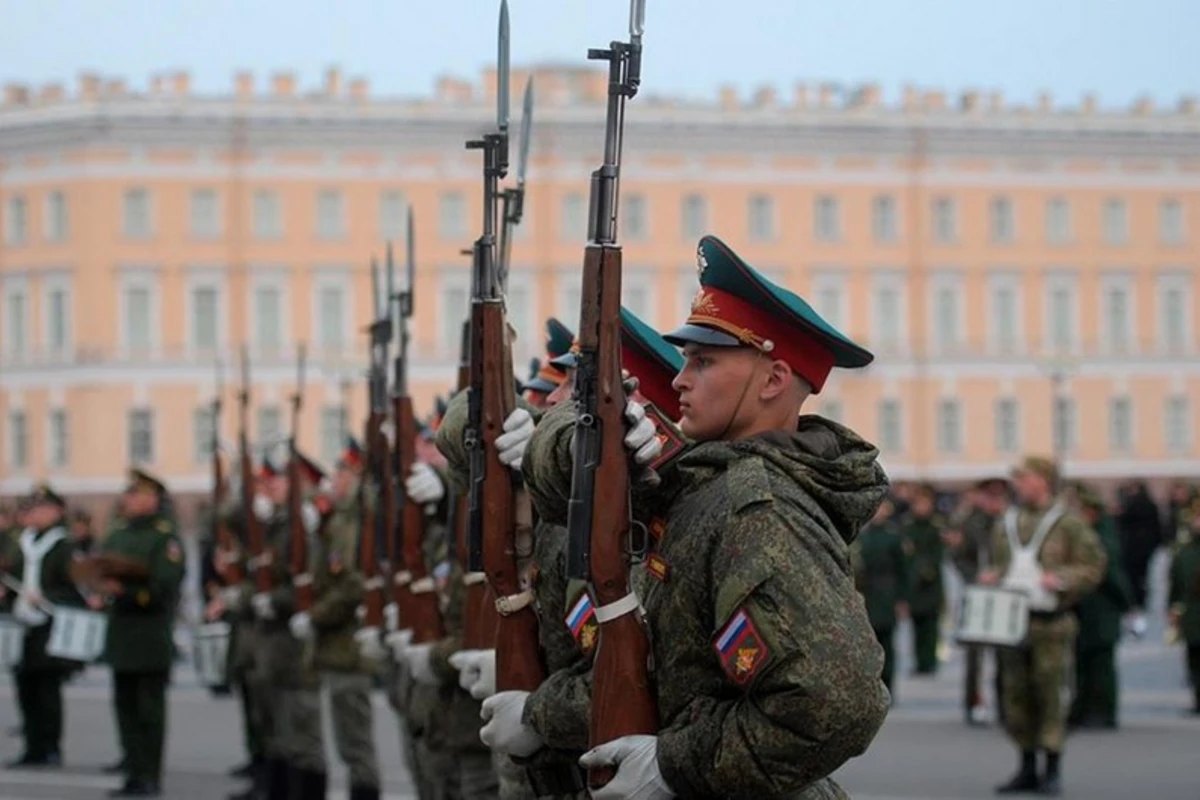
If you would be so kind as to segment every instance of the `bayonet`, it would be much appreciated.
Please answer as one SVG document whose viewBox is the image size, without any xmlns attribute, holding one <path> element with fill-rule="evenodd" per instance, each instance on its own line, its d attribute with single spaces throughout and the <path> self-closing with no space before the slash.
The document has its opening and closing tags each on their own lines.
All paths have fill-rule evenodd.
<svg viewBox="0 0 1200 800">
<path fill-rule="evenodd" d="M 497 79 L 497 127 L 501 133 L 506 133 L 509 125 L 510 63 L 510 35 L 509 16 L 507 0 L 502 0 L 501 4 L 498 36 Z"/>
</svg>

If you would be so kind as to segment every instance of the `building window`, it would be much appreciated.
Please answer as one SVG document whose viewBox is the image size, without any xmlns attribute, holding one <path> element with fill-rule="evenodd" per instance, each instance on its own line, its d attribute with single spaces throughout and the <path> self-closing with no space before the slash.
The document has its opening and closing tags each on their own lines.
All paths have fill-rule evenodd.
<svg viewBox="0 0 1200 800">
<path fill-rule="evenodd" d="M 534 321 L 531 287 L 524 274 L 510 276 L 505 298 L 506 319 L 518 334 L 513 347 L 514 351 L 522 355 L 542 357 L 542 344 L 539 336 L 534 333 L 535 328 Z M 628 298 L 628 286 L 624 286 L 624 299 Z"/>
<path fill-rule="evenodd" d="M 212 407 L 208 405 L 194 409 L 193 414 L 193 430 L 194 442 L 193 447 L 194 463 L 199 464 L 207 463 L 213 454 L 214 425 L 215 421 Z"/>
<path fill-rule="evenodd" d="M 816 198 L 814 218 L 814 238 L 820 242 L 835 242 L 840 240 L 841 234 L 840 205 L 836 197 L 829 195 L 821 195 Z"/>
<path fill-rule="evenodd" d="M 197 287 L 192 290 L 192 344 L 195 349 L 205 351 L 215 351 L 218 346 L 218 319 L 219 313 L 218 304 L 219 298 L 218 291 L 215 287 Z"/>
<path fill-rule="evenodd" d="M 818 314 L 831 326 L 840 330 L 843 324 L 843 293 L 841 287 L 828 281 L 819 287 L 816 294 L 816 302 Z"/>
<path fill-rule="evenodd" d="M 1190 329 L 1189 318 L 1189 295 L 1185 286 L 1179 282 L 1160 282 L 1158 316 L 1160 327 L 1159 333 L 1161 349 L 1176 354 L 1186 352 L 1189 348 Z"/>
<path fill-rule="evenodd" d="M 891 284 L 876 287 L 874 294 L 874 311 L 873 315 L 874 335 L 874 345 L 881 350 L 895 352 L 903 348 L 904 329 L 903 304 L 900 287 Z"/>
<path fill-rule="evenodd" d="M 193 238 L 206 240 L 217 239 L 222 235 L 222 224 L 219 197 L 216 189 L 206 188 L 192 190 L 190 197 L 190 230 Z"/>
<path fill-rule="evenodd" d="M 872 229 L 874 240 L 878 243 L 891 243 L 898 240 L 898 230 L 897 207 L 895 196 L 890 195 L 879 195 L 872 200 Z"/>
<path fill-rule="evenodd" d="M 269 447 L 283 438 L 282 414 L 279 406 L 270 406 L 261 406 L 257 409 L 255 430 L 257 439 L 264 448 Z"/>
<path fill-rule="evenodd" d="M 631 194 L 621 200 L 622 227 L 623 231 L 622 238 L 629 241 L 641 241 L 646 239 L 648 232 L 648 215 L 646 198 L 641 194 Z"/>
<path fill-rule="evenodd" d="M 1167 198 L 1160 201 L 1158 211 L 1159 242 L 1166 245 L 1176 245 L 1183 244 L 1185 239 L 1185 231 L 1183 207 L 1181 201 L 1175 198 Z"/>
<path fill-rule="evenodd" d="M 386 241 L 405 241 L 407 234 L 407 222 L 408 206 L 406 198 L 403 192 L 392 189 L 381 192 L 379 202 L 379 222 L 380 238 Z"/>
<path fill-rule="evenodd" d="M 880 402 L 878 409 L 879 417 L 878 421 L 879 431 L 879 447 L 882 452 L 889 453 L 900 453 L 903 449 L 903 430 L 901 409 L 899 401 L 894 399 L 885 399 Z"/>
<path fill-rule="evenodd" d="M 63 288 L 53 288 L 47 293 L 46 314 L 46 337 L 48 349 L 55 354 L 60 354 L 70 348 L 70 312 L 68 291 Z"/>
<path fill-rule="evenodd" d="M 1102 224 L 1104 243 L 1108 245 L 1122 245 L 1128 243 L 1129 230 L 1128 209 L 1124 200 L 1113 198 L 1104 201 Z"/>
<path fill-rule="evenodd" d="M 8 198 L 5 219 L 5 243 L 9 246 L 18 246 L 23 245 L 27 242 L 28 234 L 28 210 L 26 198 L 22 195 L 13 195 Z"/>
<path fill-rule="evenodd" d="M 348 420 L 346 410 L 342 405 L 336 406 L 325 406 L 321 409 L 319 428 L 321 458 L 326 463 L 333 463 L 339 458 L 345 447 L 349 432 L 347 424 Z"/>
<path fill-rule="evenodd" d="M 766 242 L 773 241 L 775 237 L 775 215 L 773 199 L 766 195 L 752 195 L 748 202 L 748 220 L 749 240 L 756 242 Z"/>
<path fill-rule="evenodd" d="M 1011 198 L 1001 196 L 990 199 L 990 222 L 991 240 L 993 244 L 1008 244 L 1013 242 L 1015 238 L 1015 221 L 1013 203 Z"/>
<path fill-rule="evenodd" d="M 463 244 L 467 236 L 466 213 L 466 206 L 465 199 L 462 193 L 457 191 L 442 192 L 439 198 L 439 235 L 442 240 Z"/>
<path fill-rule="evenodd" d="M 948 283 L 936 287 L 934 293 L 934 346 L 944 351 L 952 351 L 962 346 L 963 329 L 961 294 L 961 286 Z"/>
<path fill-rule="evenodd" d="M 708 212 L 706 200 L 703 196 L 696 194 L 689 194 L 683 198 L 681 208 L 681 229 L 685 241 L 692 242 L 697 240 L 707 232 L 708 224 Z"/>
<path fill-rule="evenodd" d="M 652 296 L 656 294 L 652 290 L 654 279 L 653 273 L 645 273 L 631 274 L 631 271 L 626 271 L 623 277 L 622 290 L 622 305 L 640 319 L 653 327 L 654 321 L 651 311 L 652 301 Z"/>
<path fill-rule="evenodd" d="M 1054 399 L 1052 419 L 1052 433 L 1054 452 L 1058 454 L 1069 454 L 1075 449 L 1075 403 L 1070 397 L 1060 397 Z"/>
<path fill-rule="evenodd" d="M 1018 401 L 1013 398 L 1003 398 L 996 401 L 995 406 L 995 448 L 998 453 L 1009 455 L 1017 453 L 1020 448 L 1019 425 L 1019 408 Z"/>
<path fill-rule="evenodd" d="M 318 300 L 318 328 L 320 345 L 327 350 L 340 351 L 344 344 L 345 324 L 345 294 L 342 288 L 338 286 L 323 286 L 319 289 Z"/>
<path fill-rule="evenodd" d="M 255 238 L 261 240 L 277 240 L 283 237 L 283 218 L 280 198 L 276 190 L 260 189 L 254 192 L 253 199 L 253 230 Z"/>
<path fill-rule="evenodd" d="M 150 194 L 147 189 L 138 187 L 125 190 L 123 197 L 123 227 L 125 239 L 144 240 L 151 237 L 153 231 Z"/>
<path fill-rule="evenodd" d="M 1056 282 L 1050 286 L 1047 308 L 1048 317 L 1047 322 L 1049 344 L 1052 349 L 1061 351 L 1073 348 L 1075 344 L 1075 300 L 1073 287 L 1065 282 Z"/>
<path fill-rule="evenodd" d="M 469 297 L 467 288 L 461 285 L 451 285 L 442 286 L 442 313 L 441 348 L 443 353 L 458 356 L 461 348 L 463 325 L 469 311 Z"/>
<path fill-rule="evenodd" d="M 583 242 L 588 236 L 586 215 L 587 215 L 586 201 L 582 193 L 571 193 L 562 198 L 560 225 L 560 236 L 563 242 L 576 243 Z"/>
<path fill-rule="evenodd" d="M 951 243 L 957 240 L 958 234 L 957 207 L 953 198 L 945 197 L 938 197 L 933 200 L 932 219 L 932 233 L 934 241 L 940 243 Z"/>
<path fill-rule="evenodd" d="M 339 240 L 345 238 L 345 222 L 346 218 L 344 196 L 340 190 L 332 189 L 319 190 L 317 197 L 317 235 L 320 240 Z"/>
<path fill-rule="evenodd" d="M 1188 397 L 1184 395 L 1175 395 L 1167 398 L 1165 406 L 1164 421 L 1164 431 L 1166 449 L 1173 454 L 1191 454 L 1191 441 L 1190 406 Z"/>
<path fill-rule="evenodd" d="M 127 350 L 144 354 L 152 347 L 152 301 L 150 289 L 144 286 L 130 286 L 125 289 L 126 344 Z"/>
<path fill-rule="evenodd" d="M 944 399 L 939 401 L 937 412 L 937 426 L 938 448 L 940 452 L 947 454 L 954 454 L 962 452 L 962 419 L 960 402 L 955 399 Z"/>
<path fill-rule="evenodd" d="M 831 421 L 842 424 L 844 420 L 844 408 L 841 400 L 831 398 L 822 401 L 820 408 L 820 412 L 822 416 Z"/>
<path fill-rule="evenodd" d="M 28 433 L 27 418 L 24 410 L 14 410 L 9 413 L 9 462 L 11 467 L 18 470 L 25 469 L 28 465 Z"/>
<path fill-rule="evenodd" d="M 1110 352 L 1123 353 L 1130 351 L 1133 337 L 1129 292 L 1125 285 L 1108 285 L 1104 291 L 1103 308 L 1104 320 L 1103 327 L 1106 347 Z"/>
<path fill-rule="evenodd" d="M 64 191 L 56 190 L 51 192 L 47 195 L 46 206 L 45 235 L 48 242 L 57 243 L 65 242 L 69 235 L 69 221 L 67 200 Z"/>
<path fill-rule="evenodd" d="M 1132 449 L 1133 435 L 1132 402 L 1128 397 L 1112 398 L 1109 403 L 1109 450 L 1114 453 L 1127 453 Z"/>
<path fill-rule="evenodd" d="M 1014 353 L 1020 348 L 1020 337 L 1019 310 L 1017 296 L 1017 285 L 1004 283 L 994 285 L 991 292 L 991 329 L 993 340 L 993 346 L 999 353 Z"/>
<path fill-rule="evenodd" d="M 22 289 L 8 291 L 5 305 L 6 317 L 5 331 L 6 335 L 5 350 L 8 354 L 15 356 L 25 355 L 28 345 L 28 308 L 26 292 Z"/>
<path fill-rule="evenodd" d="M 1048 200 L 1046 208 L 1046 234 L 1048 243 L 1056 245 L 1070 244 L 1072 236 L 1072 223 L 1069 202 L 1065 199 L 1056 197 Z"/>
<path fill-rule="evenodd" d="M 152 463 L 154 459 L 154 412 L 149 409 L 134 409 L 129 412 L 129 438 L 128 443 L 130 464 Z"/>
<path fill-rule="evenodd" d="M 256 347 L 262 352 L 276 354 L 282 349 L 282 301 L 280 288 L 273 286 L 257 286 L 254 291 L 254 326 Z"/>
<path fill-rule="evenodd" d="M 69 434 L 67 412 L 63 409 L 52 409 L 49 416 L 49 456 L 50 466 L 57 468 L 65 467 L 69 462 Z"/>
</svg>

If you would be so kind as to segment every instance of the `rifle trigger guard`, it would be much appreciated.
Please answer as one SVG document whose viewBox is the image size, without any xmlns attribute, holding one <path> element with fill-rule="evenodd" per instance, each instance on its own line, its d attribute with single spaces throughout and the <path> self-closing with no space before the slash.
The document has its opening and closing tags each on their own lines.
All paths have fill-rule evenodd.
<svg viewBox="0 0 1200 800">
<path fill-rule="evenodd" d="M 637 520 L 631 520 L 629 538 L 628 542 L 629 546 L 629 554 L 632 560 L 637 561 L 643 560 L 648 550 L 649 538 L 648 530 L 644 523 Z"/>
</svg>

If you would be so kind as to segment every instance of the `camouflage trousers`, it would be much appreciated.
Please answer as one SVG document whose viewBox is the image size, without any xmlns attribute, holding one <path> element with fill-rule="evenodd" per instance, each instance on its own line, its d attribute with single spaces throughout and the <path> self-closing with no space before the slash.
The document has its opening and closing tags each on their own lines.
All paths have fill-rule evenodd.
<svg viewBox="0 0 1200 800">
<path fill-rule="evenodd" d="M 1028 645 L 1022 648 L 999 651 L 1003 690 L 1004 722 L 1007 733 L 1022 751 L 1041 749 L 1060 753 L 1064 747 L 1074 633 L 1074 617 L 1063 617 L 1050 622 L 1031 621 Z"/>
<path fill-rule="evenodd" d="M 326 773 L 327 769 L 322 733 L 321 698 L 319 689 L 283 689 L 281 693 L 276 731 L 279 756 L 295 769 L 317 773 Z"/>
<path fill-rule="evenodd" d="M 490 751 L 470 751 L 451 755 L 455 767 L 451 772 L 446 783 L 446 791 L 445 800 L 499 800 L 499 781 Z"/>
<path fill-rule="evenodd" d="M 376 788 L 380 786 L 379 767 L 373 735 L 373 717 L 371 701 L 372 676 L 361 673 L 327 672 L 324 676 L 324 681 L 329 690 L 331 723 L 337 753 L 346 766 L 351 787 Z"/>
</svg>

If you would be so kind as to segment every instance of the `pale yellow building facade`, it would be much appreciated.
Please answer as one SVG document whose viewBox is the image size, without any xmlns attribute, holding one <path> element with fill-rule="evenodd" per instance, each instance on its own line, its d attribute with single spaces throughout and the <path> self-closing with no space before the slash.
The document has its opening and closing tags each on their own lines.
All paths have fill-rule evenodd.
<svg viewBox="0 0 1200 800">
<path fill-rule="evenodd" d="M 899 106 L 882 105 L 878 90 L 799 86 L 787 98 L 767 88 L 746 99 L 728 90 L 709 103 L 655 98 L 651 87 L 629 104 L 620 236 L 626 248 L 625 304 L 661 330 L 679 323 L 696 288 L 695 241 L 712 231 L 878 354 L 868 371 L 835 376 L 812 405 L 878 443 L 892 477 L 955 482 L 999 472 L 1025 451 L 1059 452 L 1075 477 L 1200 477 L 1197 429 L 1200 419 L 1200 112 L 1191 98 L 1170 107 L 1100 111 L 1089 98 L 1071 107 L 1013 108 L 998 96 L 909 91 Z M 452 386 L 470 281 L 464 249 L 480 232 L 480 157 L 463 142 L 491 124 L 490 75 L 476 84 L 443 78 L 430 96 L 411 100 L 374 98 L 366 84 L 331 71 L 315 91 L 282 74 L 261 85 L 241 74 L 225 96 L 197 96 L 185 74 L 155 78 L 144 92 L 86 74 L 74 88 L 6 86 L 0 118 L 0 495 L 12 495 L 46 476 L 73 496 L 110 494 L 132 459 L 153 465 L 180 493 L 206 492 L 215 361 L 225 363 L 223 441 L 234 442 L 237 349 L 251 352 L 254 438 L 285 434 L 298 340 L 312 353 L 300 445 L 328 461 L 338 451 L 344 418 L 357 430 L 365 413 L 366 323 L 372 313 L 368 259 L 392 239 L 402 254 L 406 207 L 416 209 L 418 267 L 410 381 L 421 411 Z M 526 217 L 516 239 L 508 298 L 520 376 L 540 350 L 545 317 L 577 320 L 589 172 L 599 163 L 604 79 L 592 70 L 537 69 L 537 105 Z"/>
</svg>

